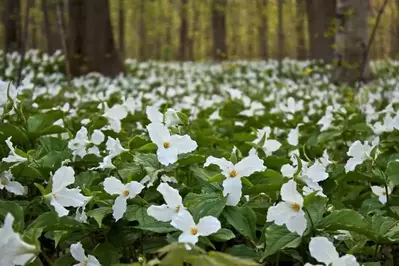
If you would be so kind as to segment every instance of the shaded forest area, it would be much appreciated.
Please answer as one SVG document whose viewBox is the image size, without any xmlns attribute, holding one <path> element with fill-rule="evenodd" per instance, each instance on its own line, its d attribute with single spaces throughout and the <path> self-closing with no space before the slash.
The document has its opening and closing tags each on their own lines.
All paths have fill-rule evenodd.
<svg viewBox="0 0 399 266">
<path fill-rule="evenodd" d="M 334 54 L 334 36 L 336 12 L 336 0 L 310 0 L 113 0 L 81 1 L 71 0 L 67 1 L 51 0 L 2 0 L 0 3 L 4 22 L 0 34 L 3 49 L 7 51 L 19 50 L 22 39 L 27 38 L 25 49 L 37 49 L 51 53 L 63 47 L 61 24 L 63 21 L 65 29 L 64 35 L 69 34 L 69 38 L 84 38 L 88 49 L 94 53 L 100 50 L 99 43 L 112 43 L 122 58 L 136 58 L 140 60 L 197 60 L 220 59 L 261 59 L 287 57 L 299 59 L 323 59 L 331 62 Z M 373 59 L 396 58 L 399 53 L 399 0 L 391 0 L 385 9 L 369 55 Z M 370 0 L 368 4 L 368 32 L 372 31 L 379 11 L 384 0 Z M 87 2 L 86 13 L 80 15 L 75 6 L 80 2 Z M 112 31 L 113 40 L 106 36 L 105 31 Z M 105 38 L 102 42 L 92 39 L 101 35 Z M 105 29 L 110 20 L 112 28 Z M 72 18 L 81 16 L 87 21 Z M 78 29 L 81 24 L 79 33 L 73 29 Z M 59 10 L 63 16 L 57 14 Z"/>
</svg>

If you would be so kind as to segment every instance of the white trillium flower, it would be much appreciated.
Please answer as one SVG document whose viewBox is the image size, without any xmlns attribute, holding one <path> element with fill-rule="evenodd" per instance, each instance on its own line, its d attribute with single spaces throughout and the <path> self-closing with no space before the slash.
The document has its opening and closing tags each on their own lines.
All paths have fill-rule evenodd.
<svg viewBox="0 0 399 266">
<path fill-rule="evenodd" d="M 109 153 L 109 155 L 113 158 L 128 150 L 128 149 L 123 148 L 118 138 L 114 139 L 112 137 L 108 137 L 106 144 L 106 148 Z"/>
<path fill-rule="evenodd" d="M 86 256 L 83 248 L 81 243 L 79 242 L 75 244 L 72 244 L 70 247 L 70 252 L 73 258 L 79 262 L 78 264 L 74 264 L 73 266 L 101 266 L 101 265 L 97 259 L 94 256 L 90 255 Z"/>
<path fill-rule="evenodd" d="M 158 110 L 155 106 L 148 106 L 146 109 L 147 118 L 152 122 L 150 123 L 163 123 L 168 127 L 177 125 L 181 123 L 181 121 L 176 111 L 177 110 L 171 109 L 173 108 L 168 108 L 165 114 L 165 116 L 160 112 Z"/>
<path fill-rule="evenodd" d="M 309 248 L 311 256 L 319 262 L 324 263 L 324 265 L 339 266 L 359 266 L 359 264 L 354 256 L 348 254 L 340 257 L 334 246 L 332 242 L 331 242 L 325 237 L 313 237 L 309 244 Z M 309 266 L 313 264 L 308 263 L 304 266 Z"/>
<path fill-rule="evenodd" d="M 50 194 L 45 196 L 51 199 L 50 203 L 55 209 L 59 217 L 68 215 L 69 211 L 64 207 L 80 207 L 84 205 L 88 198 L 80 193 L 80 189 L 76 188 L 70 189 L 66 187 L 75 182 L 74 171 L 72 167 L 63 166 L 56 171 L 53 176 L 52 181 L 52 190 Z"/>
<path fill-rule="evenodd" d="M 281 191 L 281 196 L 283 201 L 274 206 L 270 207 L 267 214 L 267 222 L 273 222 L 278 225 L 286 225 L 287 229 L 291 232 L 295 232 L 300 235 L 302 235 L 306 229 L 307 225 L 307 220 L 306 220 L 304 211 L 302 210 L 303 204 L 303 198 L 300 193 L 296 189 L 297 185 L 295 181 L 290 180 L 282 186 Z"/>
<path fill-rule="evenodd" d="M 170 221 L 180 212 L 185 210 L 185 207 L 183 205 L 182 199 L 177 190 L 171 187 L 166 183 L 161 183 L 157 189 L 162 195 L 166 203 L 160 206 L 156 206 L 154 205 L 150 206 L 147 210 L 148 215 L 154 217 L 156 220 L 165 222 Z"/>
<path fill-rule="evenodd" d="M 25 194 L 25 190 L 23 186 L 18 182 L 17 181 L 13 181 L 14 177 L 11 171 L 9 169 L 8 171 L 4 171 L 4 172 L 0 174 L 0 190 L 5 188 L 7 191 L 12 193 L 16 195 L 21 195 Z"/>
<path fill-rule="evenodd" d="M 124 216 L 122 215 L 126 212 L 127 204 L 127 199 L 132 199 L 140 193 L 144 187 L 143 185 L 135 181 L 130 182 L 125 185 L 118 179 L 114 177 L 109 177 L 104 180 L 104 189 L 108 194 L 115 195 L 119 195 L 116 199 L 112 208 L 113 210 L 113 216 L 117 221 Z"/>
<path fill-rule="evenodd" d="M 96 145 L 99 145 L 104 141 L 105 137 L 101 130 L 95 129 L 97 130 L 94 130 L 92 135 L 91 136 L 91 142 Z"/>
<path fill-rule="evenodd" d="M 392 186 L 388 186 L 386 190 L 385 187 L 375 186 L 371 186 L 372 192 L 377 196 L 378 196 L 379 201 L 383 204 L 386 204 L 387 200 L 387 198 L 392 192 L 393 188 Z"/>
<path fill-rule="evenodd" d="M 85 127 L 81 127 L 79 131 L 76 134 L 75 138 L 70 140 L 68 143 L 68 148 L 73 151 L 72 152 L 73 156 L 79 155 L 82 159 L 87 153 L 86 148 L 86 146 L 89 142 L 88 137 L 88 132 L 86 128 Z"/>
<path fill-rule="evenodd" d="M 191 139 L 190 135 L 182 135 L 184 136 L 176 135 L 171 135 L 167 127 L 160 123 L 152 123 L 147 126 L 147 128 L 151 141 L 157 145 L 157 156 L 160 163 L 167 166 L 167 165 L 175 163 L 178 159 L 178 155 L 188 153 L 194 151 L 197 147 L 197 143 Z"/>
<path fill-rule="evenodd" d="M 315 161 L 315 162 L 312 166 L 308 167 L 305 167 L 302 172 L 304 172 L 302 174 L 306 176 L 312 180 L 313 181 L 318 183 L 319 182 L 327 179 L 328 178 L 328 174 L 326 171 L 326 167 L 321 163 L 317 161 Z"/>
<path fill-rule="evenodd" d="M 87 215 L 85 211 L 85 209 L 87 205 L 90 201 L 93 198 L 91 197 L 86 197 L 86 200 L 83 206 L 77 208 L 75 216 L 75 220 L 81 223 L 87 223 L 87 219 L 88 219 Z"/>
<path fill-rule="evenodd" d="M 347 172 L 355 170 L 356 166 L 363 163 L 365 161 L 370 158 L 370 154 L 373 148 L 377 145 L 378 145 L 379 139 L 377 138 L 372 142 L 371 146 L 366 140 L 363 145 L 359 140 L 355 141 L 349 148 L 347 155 L 351 157 L 347 162 L 345 166 L 346 173 Z"/>
<path fill-rule="evenodd" d="M 117 133 L 121 131 L 122 126 L 121 125 L 121 120 L 125 118 L 126 117 L 128 113 L 126 109 L 123 105 L 117 104 L 106 110 L 103 116 L 107 118 L 109 123 L 109 125 L 106 129 L 110 129 Z"/>
<path fill-rule="evenodd" d="M 262 171 L 266 170 L 263 160 L 260 159 L 257 154 L 252 154 L 242 160 L 236 164 L 234 164 L 224 158 L 216 158 L 212 156 L 208 157 L 204 165 L 206 167 L 212 164 L 217 165 L 222 170 L 222 174 L 227 178 L 223 182 L 223 195 L 227 197 L 227 205 L 236 206 L 239 202 L 241 198 L 242 192 L 242 185 L 241 178 L 249 176 L 255 172 Z"/>
<path fill-rule="evenodd" d="M 0 230 L 0 265 L 24 265 L 31 261 L 35 258 L 36 254 L 36 247 L 27 243 L 23 241 L 18 233 L 14 232 L 13 227 L 14 218 L 12 214 L 8 213 L 5 218 L 3 226 Z"/>
<path fill-rule="evenodd" d="M 299 127 L 295 127 L 297 128 L 292 129 L 289 131 L 287 140 L 289 144 L 293 146 L 297 146 L 299 142 Z"/>
<path fill-rule="evenodd" d="M 5 142 L 10 150 L 8 157 L 2 159 L 2 161 L 9 163 L 21 163 L 27 161 L 27 158 L 25 158 L 21 156 L 16 153 L 12 143 L 11 140 L 12 137 L 8 137 Z"/>
<path fill-rule="evenodd" d="M 269 127 L 265 127 L 265 128 L 258 130 L 257 131 L 257 137 L 253 142 L 254 144 L 258 144 L 262 139 L 264 137 L 265 137 L 265 141 L 263 144 L 262 148 L 264 151 L 266 156 L 268 156 L 272 155 L 272 153 L 276 151 L 281 147 L 281 143 L 278 141 L 273 139 L 269 139 L 271 132 L 271 128 Z"/>
<path fill-rule="evenodd" d="M 193 217 L 188 211 L 185 210 L 178 213 L 174 218 L 170 224 L 177 229 L 181 230 L 183 233 L 178 237 L 178 242 L 185 243 L 190 243 L 195 245 L 198 241 L 198 236 L 207 236 L 217 232 L 221 227 L 220 221 L 216 218 L 212 216 L 207 216 L 203 217 L 199 220 L 198 224 L 195 223 Z"/>
</svg>

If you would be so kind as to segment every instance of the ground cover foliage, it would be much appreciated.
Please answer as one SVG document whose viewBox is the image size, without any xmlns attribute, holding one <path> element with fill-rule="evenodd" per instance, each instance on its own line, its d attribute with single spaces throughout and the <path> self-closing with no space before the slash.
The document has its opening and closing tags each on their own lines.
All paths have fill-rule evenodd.
<svg viewBox="0 0 399 266">
<path fill-rule="evenodd" d="M 7 68 L 1 61 L 0 112 L 0 217 L 3 224 L 0 234 L 0 265 L 295 265 L 396 265 L 399 257 L 399 197 L 396 187 L 399 183 L 399 88 L 397 84 L 398 65 L 394 62 L 373 63 L 375 82 L 356 88 L 338 87 L 329 82 L 330 67 L 314 62 L 284 61 L 282 76 L 277 76 L 277 62 L 227 62 L 219 64 L 195 63 L 126 62 L 127 73 L 112 79 L 93 73 L 70 81 L 62 74 L 63 57 L 60 53 L 50 56 L 29 50 L 21 84 L 18 88 L 7 81 L 16 80 L 20 57 L 16 54 L 7 55 Z"/>
</svg>

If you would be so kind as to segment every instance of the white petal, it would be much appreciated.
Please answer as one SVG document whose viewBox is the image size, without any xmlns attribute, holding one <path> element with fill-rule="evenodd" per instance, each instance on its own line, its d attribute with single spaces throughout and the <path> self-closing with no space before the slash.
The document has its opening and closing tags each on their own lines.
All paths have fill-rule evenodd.
<svg viewBox="0 0 399 266">
<path fill-rule="evenodd" d="M 240 178 L 234 177 L 236 178 L 228 178 L 223 181 L 223 196 L 227 196 L 227 201 L 226 205 L 235 206 L 238 204 L 241 198 L 242 192 L 242 183 Z"/>
<path fill-rule="evenodd" d="M 221 225 L 220 221 L 216 218 L 212 216 L 205 216 L 200 219 L 198 224 L 197 225 L 198 230 L 198 234 L 202 236 L 207 236 L 217 232 L 217 231 L 221 229 Z"/>
<path fill-rule="evenodd" d="M 234 165 L 229 161 L 224 158 L 218 158 L 211 156 L 209 156 L 206 160 L 204 167 L 206 167 L 212 164 L 219 166 L 219 167 L 222 171 L 223 175 L 224 175 L 227 177 L 229 177 L 229 172 L 234 169 Z"/>
<path fill-rule="evenodd" d="M 170 139 L 170 134 L 168 129 L 163 124 L 159 123 L 152 123 L 148 125 L 147 128 L 151 141 L 157 145 L 159 147 L 157 148 L 163 147 L 164 140 L 165 141 L 169 141 Z"/>
<path fill-rule="evenodd" d="M 178 160 L 178 150 L 172 147 L 168 148 L 163 148 L 165 147 L 161 146 L 159 148 L 158 146 L 157 155 L 158 161 L 162 164 L 166 166 L 174 163 Z"/>
<path fill-rule="evenodd" d="M 346 173 L 349 173 L 347 172 L 355 170 L 356 166 L 362 163 L 363 161 L 363 159 L 361 158 L 350 158 L 347 162 L 345 166 Z"/>
<path fill-rule="evenodd" d="M 54 173 L 52 181 L 53 181 L 52 188 L 52 192 L 56 192 L 75 182 L 74 171 L 72 167 L 64 166 L 60 168 Z"/>
<path fill-rule="evenodd" d="M 72 244 L 70 247 L 70 252 L 73 258 L 78 261 L 83 263 L 84 262 L 88 259 L 85 254 L 85 252 L 83 248 L 81 243 L 79 242 L 75 244 Z"/>
<path fill-rule="evenodd" d="M 98 129 L 94 130 L 92 136 L 91 135 L 91 140 L 95 145 L 99 145 L 100 144 L 104 141 L 105 137 L 101 130 L 96 130 Z"/>
<path fill-rule="evenodd" d="M 93 256 L 92 255 L 88 255 L 88 262 L 87 266 L 101 266 L 101 265 L 97 259 Z"/>
<path fill-rule="evenodd" d="M 364 154 L 364 147 L 362 143 L 358 140 L 353 143 L 352 144 L 349 148 L 347 155 L 353 157 L 358 157 Z"/>
<path fill-rule="evenodd" d="M 116 120 L 120 120 L 126 117 L 127 115 L 127 111 L 125 107 L 121 105 L 117 104 L 116 104 L 105 112 L 104 115 L 105 116 L 112 119 Z"/>
<path fill-rule="evenodd" d="M 25 194 L 25 190 L 23 186 L 18 182 L 14 181 L 9 181 L 5 187 L 7 191 L 8 191 L 17 195 L 21 195 Z"/>
<path fill-rule="evenodd" d="M 273 222 L 278 225 L 282 225 L 286 223 L 291 217 L 296 215 L 296 213 L 292 208 L 290 203 L 285 202 L 281 202 L 276 205 L 277 206 L 272 206 L 268 209 L 267 216 L 267 222 Z"/>
<path fill-rule="evenodd" d="M 278 150 L 281 146 L 281 143 L 276 140 L 269 139 L 271 140 L 266 140 L 264 145 L 263 148 L 264 151 L 266 155 L 270 155 L 274 152 Z"/>
<path fill-rule="evenodd" d="M 378 197 L 379 201 L 383 204 L 386 204 L 387 200 L 387 196 L 386 195 L 382 195 Z"/>
<path fill-rule="evenodd" d="M 33 250 L 34 250 L 34 248 L 36 247 L 32 246 L 32 251 L 29 252 L 31 253 L 25 253 L 16 255 L 13 261 L 14 264 L 17 265 L 25 265 L 29 262 L 33 262 L 33 260 L 36 256 L 36 255 Z"/>
<path fill-rule="evenodd" d="M 316 161 L 312 166 L 307 169 L 306 174 L 307 176 L 315 182 L 319 182 L 324 180 L 328 178 L 328 174 L 324 165 L 323 166 L 320 162 Z"/>
<path fill-rule="evenodd" d="M 311 256 L 317 260 L 319 262 L 325 263 L 327 265 L 331 263 L 339 258 L 339 255 L 336 250 L 332 242 L 330 242 L 327 238 L 323 237 L 313 237 L 310 242 L 309 244 L 309 248 Z"/>
<path fill-rule="evenodd" d="M 177 113 L 174 109 L 168 108 L 165 114 L 165 124 L 168 126 L 172 126 L 177 125 L 181 123 L 181 121 L 177 114 Z"/>
<path fill-rule="evenodd" d="M 286 177 L 293 178 L 294 174 L 296 173 L 297 169 L 293 167 L 293 166 L 289 164 L 286 164 L 282 166 L 280 172 L 281 170 L 282 175 Z"/>
<path fill-rule="evenodd" d="M 166 183 L 161 183 L 158 187 L 157 189 L 162 195 L 167 205 L 172 208 L 180 207 L 182 204 L 182 198 L 179 194 L 178 190 L 173 188 Z"/>
<path fill-rule="evenodd" d="M 147 118 L 153 123 L 163 123 L 163 114 L 160 112 L 158 110 L 155 106 L 147 106 L 146 110 Z"/>
<path fill-rule="evenodd" d="M 307 221 L 306 219 L 303 211 L 300 211 L 294 216 L 287 220 L 286 225 L 287 229 L 291 232 L 295 232 L 299 235 L 302 236 L 307 227 Z"/>
<path fill-rule="evenodd" d="M 117 194 L 119 195 L 122 194 L 125 189 L 125 185 L 118 179 L 112 176 L 106 178 L 103 183 L 104 187 L 104 189 L 107 193 L 112 195 Z"/>
<path fill-rule="evenodd" d="M 295 129 L 291 129 L 289 132 L 287 140 L 289 144 L 293 146 L 297 146 L 299 141 L 298 140 L 299 136 L 299 132 L 297 128 Z"/>
<path fill-rule="evenodd" d="M 281 196 L 284 201 L 291 203 L 298 203 L 302 208 L 303 204 L 303 198 L 299 192 L 297 190 L 297 185 L 295 181 L 291 180 L 288 181 L 288 182 L 282 185 L 281 192 Z"/>
<path fill-rule="evenodd" d="M 109 125 L 109 129 L 110 129 L 115 132 L 118 133 L 120 132 L 122 128 L 121 121 L 119 120 L 114 119 L 110 118 L 108 118 Z"/>
<path fill-rule="evenodd" d="M 234 166 L 235 170 L 238 172 L 238 176 L 241 177 L 245 177 L 249 176 L 255 172 L 259 171 L 263 171 L 267 168 L 262 164 L 264 164 L 263 160 L 261 160 L 257 155 L 253 155 L 247 157 L 243 159 Z"/>
<path fill-rule="evenodd" d="M 357 266 L 361 265 L 357 262 L 356 258 L 352 255 L 348 254 L 349 255 L 344 255 L 344 256 L 332 262 L 332 266 Z"/>
<path fill-rule="evenodd" d="M 15 219 L 11 213 L 7 213 L 7 214 L 4 220 L 3 226 L 0 230 L 0 235 L 1 239 L 7 239 L 14 233 L 13 228 L 13 223 Z"/>
<path fill-rule="evenodd" d="M 194 245 L 198 242 L 198 233 L 197 235 L 193 235 L 189 232 L 184 232 L 179 236 L 178 241 L 178 242 L 183 243 L 190 243 Z"/>
<path fill-rule="evenodd" d="M 166 221 L 171 221 L 177 213 L 176 210 L 169 207 L 165 204 L 164 204 L 160 206 L 151 205 L 147 210 L 147 214 L 152 217 L 159 221 L 168 222 Z"/>
<path fill-rule="evenodd" d="M 188 232 L 192 227 L 196 226 L 196 225 L 191 214 L 186 210 L 182 210 L 174 217 L 171 223 L 172 226 L 184 232 Z"/>
<path fill-rule="evenodd" d="M 129 192 L 129 198 L 133 198 L 139 194 L 142 190 L 144 187 L 145 186 L 136 181 L 133 181 L 126 184 L 126 188 Z"/>
<path fill-rule="evenodd" d="M 87 199 L 87 197 L 86 197 L 80 193 L 80 189 L 71 189 L 65 188 L 55 193 L 56 201 L 58 202 L 65 207 L 76 207 L 83 206 L 85 203 Z"/>
<path fill-rule="evenodd" d="M 193 141 L 189 135 L 182 135 L 184 136 L 176 135 L 172 135 L 170 139 L 170 143 L 171 147 L 176 148 L 178 153 L 178 154 L 182 154 L 187 153 L 194 151 L 197 147 L 197 143 L 194 140 Z"/>
<path fill-rule="evenodd" d="M 385 192 L 385 188 L 378 186 L 371 186 L 372 191 L 375 195 L 380 196 L 384 194 Z"/>
<path fill-rule="evenodd" d="M 50 206 L 51 204 L 55 209 L 55 210 L 60 218 L 61 217 L 68 215 L 69 211 L 61 205 L 58 201 L 53 198 L 52 198 L 50 202 Z"/>
<path fill-rule="evenodd" d="M 126 199 L 127 201 L 127 197 L 123 196 L 118 196 L 115 201 L 113 207 L 112 205 L 113 212 L 113 216 L 116 221 L 123 217 L 123 215 L 126 211 L 127 205 Z"/>
</svg>

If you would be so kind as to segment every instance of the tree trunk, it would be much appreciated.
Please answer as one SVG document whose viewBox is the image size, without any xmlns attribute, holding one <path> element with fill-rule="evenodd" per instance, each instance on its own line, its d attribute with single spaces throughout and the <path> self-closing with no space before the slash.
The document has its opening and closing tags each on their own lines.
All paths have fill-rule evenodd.
<svg viewBox="0 0 399 266">
<path fill-rule="evenodd" d="M 183 61 L 187 59 L 187 53 L 186 48 L 188 44 L 188 27 L 187 10 L 188 0 L 183 0 L 181 1 L 180 14 L 180 23 L 181 21 L 180 29 L 179 58 L 179 59 Z"/>
<path fill-rule="evenodd" d="M 334 37 L 332 31 L 332 27 L 335 16 L 336 0 L 306 0 L 306 5 L 308 21 L 308 26 L 310 49 L 310 59 L 319 59 L 323 60 L 327 62 L 331 62 L 334 56 L 334 50 L 333 46 L 334 42 Z"/>
<path fill-rule="evenodd" d="M 278 70 L 280 76 L 282 72 L 282 62 L 284 55 L 284 47 L 285 39 L 283 27 L 284 23 L 283 16 L 283 8 L 284 0 L 278 0 L 278 5 L 277 9 L 278 13 L 278 20 L 277 24 L 278 26 L 277 33 L 278 31 L 277 45 L 278 49 L 277 54 L 278 62 Z"/>
<path fill-rule="evenodd" d="M 226 22 L 225 11 L 227 3 L 227 0 L 212 0 L 212 13 L 211 18 L 212 16 L 213 44 L 213 58 L 219 61 L 227 58 L 226 30 Z"/>
<path fill-rule="evenodd" d="M 393 8 L 393 14 L 391 25 L 392 25 L 391 42 L 391 57 L 394 59 L 398 59 L 399 53 L 399 0 L 395 0 L 395 5 Z"/>
<path fill-rule="evenodd" d="M 21 37 L 22 39 L 21 26 L 21 8 L 19 0 L 5 0 L 4 15 L 4 49 L 6 53 L 20 50 L 22 46 L 22 42 Z"/>
<path fill-rule="evenodd" d="M 118 24 L 119 44 L 119 51 L 122 59 L 126 58 L 125 57 L 125 21 L 124 4 L 124 0 L 119 0 L 118 20 Z"/>
<path fill-rule="evenodd" d="M 305 35 L 305 15 L 306 9 L 305 4 L 306 4 L 305 0 L 296 0 L 296 27 L 295 25 L 297 40 L 296 49 L 297 59 L 299 60 L 303 60 L 307 59 L 307 53 Z"/>
<path fill-rule="evenodd" d="M 45 33 L 47 53 L 50 53 L 54 51 L 51 40 L 51 30 L 49 13 L 48 9 L 48 5 L 47 0 L 42 0 L 41 3 L 41 8 L 43 13 L 44 25 L 44 31 Z"/>
<path fill-rule="evenodd" d="M 257 0 L 257 8 L 259 12 L 260 18 L 260 24 L 258 28 L 259 40 L 259 47 L 260 57 L 263 59 L 267 59 L 269 55 L 268 46 L 268 35 L 269 29 L 267 13 L 268 9 L 268 0 Z"/>
<path fill-rule="evenodd" d="M 336 48 L 336 65 L 333 74 L 333 79 L 339 83 L 347 83 L 352 85 L 359 81 L 370 79 L 370 71 L 368 62 L 364 62 L 365 57 L 367 60 L 368 28 L 368 1 L 360 0 L 338 0 L 337 9 L 337 28 L 335 40 Z"/>
<path fill-rule="evenodd" d="M 83 75 L 90 72 L 98 72 L 107 76 L 114 76 L 123 71 L 123 65 L 115 46 L 110 19 L 108 0 L 84 1 L 86 0 L 69 0 L 68 43 L 69 54 L 68 59 L 70 63 L 71 71 L 71 75 L 76 76 Z M 101 34 L 97 31 L 101 28 Z"/>
<path fill-rule="evenodd" d="M 140 14 L 138 32 L 139 30 L 139 59 L 141 60 L 145 60 L 147 59 L 146 50 L 147 42 L 147 38 L 145 24 L 145 19 L 144 21 L 145 15 L 145 0 L 140 0 Z"/>
</svg>

